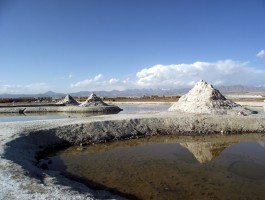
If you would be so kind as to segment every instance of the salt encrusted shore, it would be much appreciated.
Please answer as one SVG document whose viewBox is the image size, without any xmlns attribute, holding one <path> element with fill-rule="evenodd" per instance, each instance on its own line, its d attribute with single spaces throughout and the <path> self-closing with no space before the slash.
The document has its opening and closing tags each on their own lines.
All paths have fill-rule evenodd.
<svg viewBox="0 0 265 200">
<path fill-rule="evenodd" d="M 118 112 L 123 110 L 118 107 L 113 105 L 114 106 L 108 105 L 110 106 L 91 106 L 87 107 L 73 106 L 61 106 L 55 105 L 57 106 L 30 106 L 6 107 L 0 107 L 0 113 L 34 113 L 53 112 L 62 112 L 81 113 L 101 112 Z"/>
<path fill-rule="evenodd" d="M 95 191 L 81 184 L 61 176 L 59 172 L 44 170 L 36 166 L 36 153 L 46 148 L 66 144 L 85 144 L 151 135 L 160 134 L 175 134 L 182 135 L 248 133 L 252 132 L 265 134 L 265 116 L 261 114 L 246 116 L 212 115 L 192 114 L 188 114 L 173 112 L 163 112 L 163 113 L 119 115 L 104 115 L 87 118 L 77 118 L 41 121 L 19 122 L 0 123 L 0 199 L 122 199 L 121 197 L 113 195 L 105 191 Z"/>
<path fill-rule="evenodd" d="M 100 97 L 96 96 L 93 92 L 87 99 L 85 102 L 81 103 L 77 102 L 72 96 L 68 95 L 63 99 L 56 104 L 38 105 L 34 105 L 30 104 L 26 105 L 4 106 L 0 106 L 0 113 L 34 113 L 53 112 L 62 112 L 81 113 L 102 112 L 104 113 L 109 112 L 118 112 L 123 110 L 117 106 L 113 105 L 109 105 L 103 102 Z"/>
</svg>

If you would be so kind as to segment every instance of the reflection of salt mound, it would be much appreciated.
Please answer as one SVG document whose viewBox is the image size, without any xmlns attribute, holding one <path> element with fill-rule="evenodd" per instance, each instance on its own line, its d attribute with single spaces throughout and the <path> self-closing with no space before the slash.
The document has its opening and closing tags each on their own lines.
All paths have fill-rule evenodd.
<svg viewBox="0 0 265 200">
<path fill-rule="evenodd" d="M 189 142 L 187 143 L 180 143 L 180 145 L 188 149 L 200 163 L 204 163 L 205 162 L 210 161 L 214 158 L 220 155 L 220 153 L 230 144 L 224 143 L 219 143 L 201 142 Z"/>
<path fill-rule="evenodd" d="M 265 148 L 265 142 L 263 141 L 257 141 L 257 142 L 261 147 Z"/>
<path fill-rule="evenodd" d="M 92 106 L 96 106 L 100 107 L 103 106 L 107 106 L 109 105 L 105 103 L 100 99 L 102 98 L 100 98 L 93 93 L 92 93 L 85 102 L 82 103 L 78 106 L 87 107 Z"/>
<path fill-rule="evenodd" d="M 64 98 L 64 99 L 57 103 L 57 104 L 70 105 L 79 105 L 79 104 L 72 96 L 68 95 Z"/>
<path fill-rule="evenodd" d="M 196 113 L 219 114 L 224 114 L 241 115 L 245 115 L 254 114 L 258 112 L 254 111 L 244 108 L 240 105 L 235 103 L 235 102 L 228 100 L 216 89 L 210 84 L 201 80 L 185 95 L 180 98 L 179 101 L 172 105 L 169 109 L 169 111 L 179 111 L 191 113 Z"/>
</svg>

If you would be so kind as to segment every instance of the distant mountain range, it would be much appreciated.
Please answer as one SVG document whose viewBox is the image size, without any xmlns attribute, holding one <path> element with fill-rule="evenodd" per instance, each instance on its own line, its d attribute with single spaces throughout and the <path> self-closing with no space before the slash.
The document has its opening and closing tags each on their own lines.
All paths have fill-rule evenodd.
<svg viewBox="0 0 265 200">
<path fill-rule="evenodd" d="M 183 89 L 133 89 L 129 89 L 121 91 L 117 90 L 107 91 L 94 91 L 94 93 L 101 97 L 115 97 L 119 96 L 128 97 L 132 97 L 156 95 L 163 96 L 163 95 L 167 96 L 172 95 L 182 95 L 188 92 L 191 88 L 185 88 Z M 223 94 L 234 93 L 264 93 L 265 96 L 265 87 L 246 86 L 240 85 L 235 85 L 233 86 L 220 86 L 215 88 L 219 89 Z M 49 91 L 44 93 L 38 94 L 0 94 L 0 98 L 8 98 L 29 97 L 47 97 L 58 98 L 68 95 L 65 93 L 58 93 L 51 91 Z M 91 91 L 81 91 L 74 93 L 70 93 L 70 95 L 75 96 L 88 96 L 93 92 Z"/>
</svg>

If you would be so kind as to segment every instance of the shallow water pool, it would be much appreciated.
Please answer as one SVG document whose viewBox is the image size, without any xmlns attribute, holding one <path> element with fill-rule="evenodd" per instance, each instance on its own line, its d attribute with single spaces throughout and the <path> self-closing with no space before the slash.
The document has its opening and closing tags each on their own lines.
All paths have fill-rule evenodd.
<svg viewBox="0 0 265 200">
<path fill-rule="evenodd" d="M 77 118 L 75 117 L 90 117 L 98 115 L 112 114 L 110 113 L 76 113 L 58 112 L 54 113 L 50 112 L 51 113 L 36 113 L 16 114 L 12 114 L 4 113 L 0 114 L 0 122 L 8 122 L 25 121 L 42 120 L 59 119 L 71 117 Z M 123 111 L 119 112 L 119 114 L 140 113 L 149 113 L 156 112 L 167 111 L 168 109 L 172 104 L 173 103 L 166 103 L 163 102 L 159 103 L 118 103 L 114 105 L 116 105 L 123 109 Z M 261 114 L 265 114 L 263 108 L 259 107 L 248 107 L 251 109 L 257 111 Z"/>
<path fill-rule="evenodd" d="M 72 117 L 73 118 L 79 117 L 77 118 L 86 117 L 90 117 L 98 115 L 102 115 L 111 114 L 113 113 L 77 113 L 57 112 L 49 112 L 47 113 L 35 113 L 17 114 L 1 113 L 0 116 L 0 122 L 7 122 L 26 121 L 41 120 L 60 119 Z M 142 104 L 117 104 L 117 105 L 124 110 L 119 113 L 123 114 L 134 113 L 157 112 L 162 111 L 166 111 L 171 105 L 170 103 L 146 103 Z"/>
<path fill-rule="evenodd" d="M 191 137 L 187 136 L 183 137 L 175 136 L 156 136 L 134 140 L 119 141 L 82 147 L 74 147 L 58 150 L 47 151 L 44 155 L 45 158 L 39 162 L 48 162 L 48 169 L 53 170 L 60 171 L 65 175 L 85 183 L 91 187 L 102 189 L 103 188 L 127 197 L 131 199 L 264 199 L 265 191 L 265 136 L 257 134 L 247 134 L 249 135 L 227 136 L 201 136 Z"/>
</svg>

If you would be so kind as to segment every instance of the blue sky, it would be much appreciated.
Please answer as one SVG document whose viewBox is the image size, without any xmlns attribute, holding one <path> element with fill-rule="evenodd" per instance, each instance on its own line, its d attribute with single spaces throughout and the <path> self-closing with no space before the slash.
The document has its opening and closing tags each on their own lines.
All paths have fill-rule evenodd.
<svg viewBox="0 0 265 200">
<path fill-rule="evenodd" d="M 228 85 L 237 84 L 265 86 L 265 0 L 259 0 L 98 0 L 5 0 L 0 0 L 0 93 L 37 93 L 52 90 L 58 92 L 74 92 L 82 90 L 94 91 L 101 90 L 144 88 L 171 88 L 190 87 L 198 80 L 203 79 L 213 84 Z"/>
</svg>

